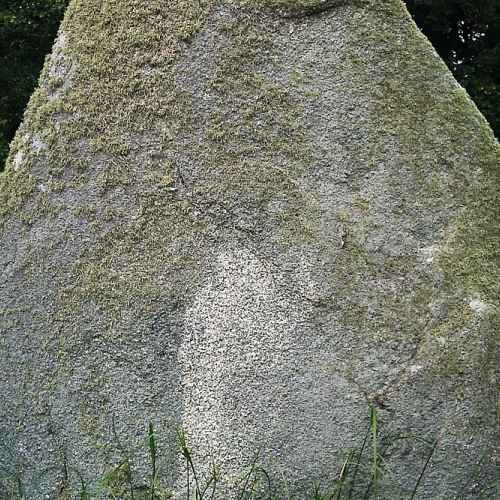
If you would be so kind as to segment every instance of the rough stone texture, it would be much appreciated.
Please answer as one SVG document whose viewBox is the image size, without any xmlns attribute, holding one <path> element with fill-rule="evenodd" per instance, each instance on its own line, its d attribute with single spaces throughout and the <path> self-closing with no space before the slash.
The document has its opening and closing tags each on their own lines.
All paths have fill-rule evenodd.
<svg viewBox="0 0 500 500">
<path fill-rule="evenodd" d="M 181 422 L 201 463 L 213 454 L 229 477 L 250 461 L 259 446 L 266 466 L 299 493 L 306 483 L 335 477 L 348 449 L 359 445 L 366 428 L 367 404 L 376 402 L 385 435 L 413 434 L 440 443 L 416 496 L 422 499 L 479 498 L 494 498 L 498 487 L 499 395 L 499 147 L 486 122 L 411 21 L 400 0 L 211 0 L 166 2 L 158 0 L 73 0 L 0 180 L 0 392 L 0 466 L 3 488 L 19 473 L 28 498 L 53 498 L 64 489 L 64 462 L 69 466 L 69 482 L 93 484 L 123 456 L 123 445 L 136 463 L 147 463 L 146 428 L 150 420 L 158 430 L 162 477 L 182 491 L 183 473 L 175 454 L 175 425 Z M 394 441 L 388 448 L 386 482 L 380 498 L 408 497 L 428 453 L 428 446 L 414 439 Z"/>
</svg>

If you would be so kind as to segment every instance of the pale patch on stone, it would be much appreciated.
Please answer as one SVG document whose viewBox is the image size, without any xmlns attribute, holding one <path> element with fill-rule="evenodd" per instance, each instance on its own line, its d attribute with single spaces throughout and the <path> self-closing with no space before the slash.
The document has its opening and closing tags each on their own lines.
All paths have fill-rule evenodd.
<svg viewBox="0 0 500 500">
<path fill-rule="evenodd" d="M 415 375 L 422 370 L 423 366 L 421 365 L 411 365 L 409 368 L 409 372 L 411 376 L 415 376 Z"/>
<path fill-rule="evenodd" d="M 62 31 L 61 31 L 58 36 L 54 44 L 54 51 L 59 51 L 65 48 L 67 43 L 67 38 L 66 34 Z"/>
<path fill-rule="evenodd" d="M 444 338 L 440 336 L 436 337 L 435 338 L 436 342 L 442 347 L 443 347 L 447 344 L 447 340 Z"/>
<path fill-rule="evenodd" d="M 36 135 L 25 134 L 22 138 L 23 145 L 16 153 L 13 158 L 12 163 L 13 169 L 17 171 L 21 166 L 25 158 L 25 149 L 30 149 L 36 154 L 46 149 L 46 144 Z"/>
<path fill-rule="evenodd" d="M 488 312 L 488 311 L 490 307 L 488 304 L 481 300 L 481 298 L 477 295 L 469 301 L 469 307 L 477 314 L 481 316 Z"/>
<path fill-rule="evenodd" d="M 60 96 L 65 91 L 70 87 L 70 75 L 72 63 L 66 55 L 67 37 L 65 33 L 61 32 L 58 36 L 53 48 L 50 58 L 50 63 L 48 72 L 50 78 L 53 82 L 57 82 L 56 85 L 52 84 L 48 91 L 48 99 L 52 101 Z"/>
<path fill-rule="evenodd" d="M 282 214 L 286 214 L 287 206 L 285 202 L 281 200 L 273 200 L 268 203 L 267 208 L 269 213 L 273 215 L 279 217 L 284 215 Z"/>
<path fill-rule="evenodd" d="M 51 64 L 49 72 L 49 76 L 62 76 L 60 71 L 64 65 L 65 60 L 64 51 L 67 45 L 67 38 L 65 33 L 61 32 L 58 36 L 54 44 L 51 56 Z"/>
<path fill-rule="evenodd" d="M 38 153 L 39 152 L 46 149 L 46 144 L 36 135 L 34 135 L 31 140 L 31 145 L 34 151 Z"/>
<path fill-rule="evenodd" d="M 317 331 L 315 336 L 305 340 L 312 325 L 306 320 L 309 310 L 290 288 L 290 275 L 283 274 L 261 257 L 246 249 L 230 247 L 215 254 L 211 263 L 205 263 L 205 275 L 190 307 L 185 310 L 183 318 L 183 333 L 177 356 L 180 372 L 181 422 L 187 433 L 189 445 L 196 455 L 201 474 L 209 473 L 208 466 L 212 461 L 221 466 L 224 488 L 231 491 L 238 474 L 251 462 L 257 449 L 264 446 L 263 454 L 289 449 L 291 444 L 287 436 L 291 433 L 310 443 L 319 438 L 321 445 L 308 459 L 309 447 L 304 453 L 303 460 L 307 463 L 314 458 L 319 463 L 327 464 L 331 459 L 331 452 L 340 441 L 332 441 L 331 423 L 353 419 L 342 439 L 355 429 L 363 415 L 365 401 L 362 393 L 340 374 L 338 364 L 331 353 L 323 352 L 319 346 L 323 344 L 322 332 Z M 180 492 L 186 483 L 186 477 L 179 477 L 175 490 Z M 285 450 L 282 462 L 288 467 L 291 461 Z M 305 269 L 302 277 L 305 281 L 310 274 Z M 219 498 L 234 498 L 229 493 Z"/>
<path fill-rule="evenodd" d="M 429 264 L 433 263 L 436 258 L 439 254 L 441 250 L 439 246 L 435 245 L 430 245 L 432 246 L 425 247 L 420 249 L 420 252 L 425 263 Z"/>
<path fill-rule="evenodd" d="M 197 295 L 191 308 L 186 311 L 184 320 L 186 333 L 178 354 L 178 358 L 183 376 L 182 381 L 184 416 L 182 420 L 188 430 L 195 449 L 223 450 L 225 459 L 239 461 L 238 444 L 234 443 L 234 450 L 229 450 L 224 443 L 224 436 L 238 425 L 239 419 L 251 424 L 256 411 L 270 412 L 269 401 L 272 397 L 268 383 L 287 363 L 286 359 L 294 326 L 299 321 L 299 312 L 280 291 L 272 275 L 264 264 L 246 250 L 240 249 L 235 251 L 221 252 L 217 257 L 216 271 L 206 275 L 204 285 Z M 249 424 L 243 431 L 250 438 L 254 437 L 258 429 Z"/>
<path fill-rule="evenodd" d="M 18 150 L 13 159 L 12 163 L 14 170 L 18 170 L 20 167 L 23 161 L 24 157 L 24 151 L 22 150 Z"/>
</svg>

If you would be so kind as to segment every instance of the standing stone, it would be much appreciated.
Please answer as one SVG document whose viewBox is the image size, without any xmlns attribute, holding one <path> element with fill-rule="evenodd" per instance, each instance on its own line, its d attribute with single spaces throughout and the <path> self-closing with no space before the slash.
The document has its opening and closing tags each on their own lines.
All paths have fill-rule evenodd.
<svg viewBox="0 0 500 500">
<path fill-rule="evenodd" d="M 127 453 L 134 463 L 137 481 L 147 481 L 148 452 L 144 435 L 150 420 L 157 431 L 162 480 L 181 493 L 184 473 L 175 451 L 175 425 L 183 425 L 198 463 L 219 462 L 229 484 L 260 448 L 262 461 L 275 481 L 282 477 L 298 496 L 314 481 L 334 480 L 349 449 L 359 446 L 365 432 L 368 403 L 379 405 L 379 423 L 385 436 L 414 436 L 387 441 L 381 498 L 408 498 L 430 450 L 422 440 L 439 442 L 420 484 L 416 499 L 494 498 L 499 460 L 499 342 L 500 150 L 486 122 L 413 23 L 400 0 L 73 0 L 11 151 L 6 172 L 0 178 L 0 479 L 3 489 L 19 476 L 26 498 L 54 498 L 83 481 L 92 488 Z"/>
</svg>

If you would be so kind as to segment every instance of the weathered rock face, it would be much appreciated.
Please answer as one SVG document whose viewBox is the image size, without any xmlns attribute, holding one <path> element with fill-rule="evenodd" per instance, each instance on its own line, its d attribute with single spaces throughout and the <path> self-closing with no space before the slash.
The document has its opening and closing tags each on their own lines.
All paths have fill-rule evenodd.
<svg viewBox="0 0 500 500">
<path fill-rule="evenodd" d="M 182 489 L 182 473 L 175 455 L 174 424 L 182 423 L 201 462 L 212 454 L 229 474 L 248 462 L 260 446 L 269 471 L 279 471 L 298 492 L 306 482 L 335 477 L 348 449 L 358 445 L 366 427 L 367 403 L 376 401 L 386 434 L 411 434 L 440 443 L 419 488 L 420 498 L 449 499 L 464 489 L 463 498 L 492 498 L 498 482 L 498 330 L 500 214 L 499 146 L 481 115 L 413 24 L 400 1 L 186 0 L 74 0 L 12 149 L 6 173 L 0 177 L 0 353 L 0 464 L 3 481 L 20 473 L 27 498 L 55 496 L 67 463 L 71 482 L 81 476 L 92 485 L 122 454 L 117 438 L 138 463 L 148 458 L 143 438 L 148 421 L 155 422 L 162 454 L 162 477 Z M 388 448 L 386 498 L 405 498 L 418 477 L 429 448 L 414 440 L 399 440 Z"/>
</svg>

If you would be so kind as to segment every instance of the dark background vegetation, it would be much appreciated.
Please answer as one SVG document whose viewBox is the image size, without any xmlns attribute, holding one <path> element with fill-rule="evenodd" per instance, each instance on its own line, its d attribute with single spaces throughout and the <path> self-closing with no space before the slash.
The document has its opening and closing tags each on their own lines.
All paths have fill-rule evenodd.
<svg viewBox="0 0 500 500">
<path fill-rule="evenodd" d="M 500 0 L 406 0 L 407 6 L 421 30 L 426 34 L 458 80 L 467 90 L 490 123 L 497 137 L 500 137 Z M 24 109 L 35 86 L 46 55 L 50 50 L 68 0 L 0 0 L 0 170 L 2 170 L 8 150 L 8 146 L 22 118 Z"/>
<path fill-rule="evenodd" d="M 8 146 L 14 135 L 21 120 L 27 102 L 36 85 L 45 57 L 49 53 L 68 0 L 0 0 L 0 170 L 2 170 L 8 150 Z"/>
</svg>

